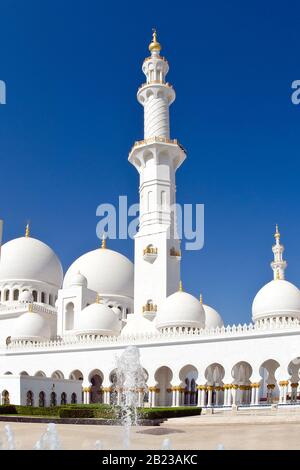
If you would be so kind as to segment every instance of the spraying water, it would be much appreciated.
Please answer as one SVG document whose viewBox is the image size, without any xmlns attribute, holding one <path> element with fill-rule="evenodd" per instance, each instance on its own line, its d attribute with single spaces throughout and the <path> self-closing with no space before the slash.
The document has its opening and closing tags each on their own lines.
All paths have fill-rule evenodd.
<svg viewBox="0 0 300 470">
<path fill-rule="evenodd" d="M 170 450 L 172 449 L 171 440 L 167 438 L 165 438 L 162 443 L 161 450 Z"/>
<path fill-rule="evenodd" d="M 123 448 L 128 450 L 130 443 L 131 426 L 138 424 L 138 416 L 137 412 L 138 406 L 141 406 L 143 402 L 143 397 L 147 387 L 145 381 L 146 381 L 145 372 L 140 363 L 140 356 L 138 348 L 130 345 L 117 360 L 116 379 L 116 388 L 117 392 L 120 396 L 119 402 L 121 409 L 121 418 L 124 431 L 123 438 Z"/>
<path fill-rule="evenodd" d="M 15 443 L 14 434 L 10 426 L 11 425 L 5 425 L 5 427 L 4 428 L 7 440 L 7 444 L 8 450 L 15 450 L 16 448 Z"/>
<path fill-rule="evenodd" d="M 61 445 L 56 425 L 55 423 L 49 423 L 46 431 L 40 438 L 36 443 L 34 447 L 34 450 L 61 450 Z"/>
</svg>

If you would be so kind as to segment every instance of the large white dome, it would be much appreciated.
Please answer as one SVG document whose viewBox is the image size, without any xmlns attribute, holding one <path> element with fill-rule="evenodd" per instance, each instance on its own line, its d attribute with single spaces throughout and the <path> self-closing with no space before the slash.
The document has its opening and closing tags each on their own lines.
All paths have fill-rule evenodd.
<svg viewBox="0 0 300 470">
<path fill-rule="evenodd" d="M 180 326 L 184 327 L 205 328 L 205 314 L 202 304 L 193 296 L 185 292 L 179 291 L 168 297 L 161 308 L 158 312 L 156 318 L 156 327 L 159 328 L 173 327 Z"/>
<path fill-rule="evenodd" d="M 99 248 L 83 255 L 72 264 L 66 273 L 63 284 L 64 288 L 71 286 L 73 280 L 78 271 L 87 278 L 88 288 L 102 295 L 121 295 L 133 298 L 134 272 L 133 263 L 123 255 L 112 250 Z"/>
<path fill-rule="evenodd" d="M 127 322 L 121 332 L 121 336 L 132 337 L 139 335 L 146 334 L 153 334 L 158 332 L 153 322 L 147 319 L 141 314 L 132 314 L 127 317 Z"/>
<path fill-rule="evenodd" d="M 205 328 L 211 329 L 215 329 L 218 327 L 220 328 L 224 326 L 224 323 L 222 318 L 218 312 L 213 308 L 210 306 L 203 304 L 203 308 L 205 313 Z"/>
<path fill-rule="evenodd" d="M 20 237 L 4 244 L 1 249 L 0 270 L 0 281 L 22 280 L 41 281 L 57 287 L 61 287 L 63 278 L 63 272 L 61 264 L 57 256 L 51 248 L 41 241 L 30 237 Z"/>
<path fill-rule="evenodd" d="M 285 280 L 273 280 L 261 288 L 255 297 L 252 306 L 252 315 L 253 321 L 268 317 L 289 317 L 300 318 L 300 290 L 293 284 Z"/>
<path fill-rule="evenodd" d="M 106 335 L 118 335 L 120 331 L 121 327 L 121 323 L 119 320 L 118 316 L 112 309 L 105 305 L 101 303 L 95 303 L 88 306 L 81 311 L 78 315 L 76 319 L 76 334 L 83 334 Z"/>
<path fill-rule="evenodd" d="M 51 333 L 50 327 L 45 318 L 41 314 L 37 313 L 30 312 L 26 312 L 20 316 L 15 320 L 13 332 L 11 336 L 12 340 L 17 340 L 40 341 L 50 339 Z"/>
</svg>

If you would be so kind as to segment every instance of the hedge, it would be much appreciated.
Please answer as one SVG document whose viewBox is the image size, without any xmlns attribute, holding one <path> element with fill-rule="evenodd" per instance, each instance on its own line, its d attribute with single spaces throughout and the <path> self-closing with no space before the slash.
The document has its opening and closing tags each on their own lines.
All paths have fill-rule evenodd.
<svg viewBox="0 0 300 470">
<path fill-rule="evenodd" d="M 0 405 L 0 415 L 3 414 L 3 415 L 10 414 L 17 414 L 17 409 L 15 405 Z"/>
<path fill-rule="evenodd" d="M 140 408 L 138 414 L 140 419 L 160 419 L 180 417 L 189 416 L 200 415 L 202 409 L 199 407 L 190 406 L 192 407 L 168 407 L 146 408 Z"/>
<path fill-rule="evenodd" d="M 59 411 L 59 417 L 64 418 L 92 418 L 113 419 L 117 419 L 119 415 L 119 408 L 108 405 L 98 405 L 100 404 L 93 406 L 86 405 L 84 406 L 71 406 L 61 407 Z"/>
</svg>

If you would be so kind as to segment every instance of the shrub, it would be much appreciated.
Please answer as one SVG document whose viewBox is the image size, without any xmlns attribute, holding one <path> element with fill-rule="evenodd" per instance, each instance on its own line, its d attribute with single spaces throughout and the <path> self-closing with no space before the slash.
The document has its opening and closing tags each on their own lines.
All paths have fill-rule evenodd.
<svg viewBox="0 0 300 470">
<path fill-rule="evenodd" d="M 158 407 L 156 408 L 142 408 L 138 410 L 138 415 L 140 419 L 160 419 L 180 417 L 197 415 L 201 415 L 201 407 Z"/>
<path fill-rule="evenodd" d="M 109 405 L 96 404 L 92 405 L 74 405 L 61 407 L 59 411 L 59 417 L 64 418 L 93 418 L 112 419 L 116 419 L 119 413 L 117 408 Z"/>
<path fill-rule="evenodd" d="M 17 410 L 18 415 L 29 416 L 58 416 L 58 412 L 60 407 L 39 407 L 25 406 L 19 405 L 15 407 Z"/>
<path fill-rule="evenodd" d="M 0 405 L 0 415 L 13 414 L 17 414 L 17 410 L 15 405 Z"/>
</svg>

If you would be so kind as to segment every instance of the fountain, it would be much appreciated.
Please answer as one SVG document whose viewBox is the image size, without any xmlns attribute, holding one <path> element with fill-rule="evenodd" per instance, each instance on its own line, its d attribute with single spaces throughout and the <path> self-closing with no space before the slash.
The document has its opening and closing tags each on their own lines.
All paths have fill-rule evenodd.
<svg viewBox="0 0 300 470">
<path fill-rule="evenodd" d="M 117 379 L 116 384 L 117 392 L 121 395 L 118 403 L 121 408 L 121 419 L 124 431 L 123 438 L 123 449 L 128 449 L 130 444 L 130 439 L 131 427 L 138 424 L 138 418 L 137 409 L 139 405 L 139 393 L 145 393 L 146 389 L 147 389 L 146 382 L 145 372 L 140 363 L 140 356 L 138 348 L 134 346 L 128 346 L 117 360 L 116 379 Z"/>
<path fill-rule="evenodd" d="M 4 428 L 7 440 L 7 444 L 8 450 L 15 450 L 16 448 L 15 443 L 14 434 L 10 426 L 11 425 L 5 425 L 5 427 Z"/>
<path fill-rule="evenodd" d="M 34 450 L 61 450 L 61 445 L 56 425 L 55 423 L 49 423 L 46 431 L 40 438 L 36 443 L 34 447 Z"/>
</svg>

